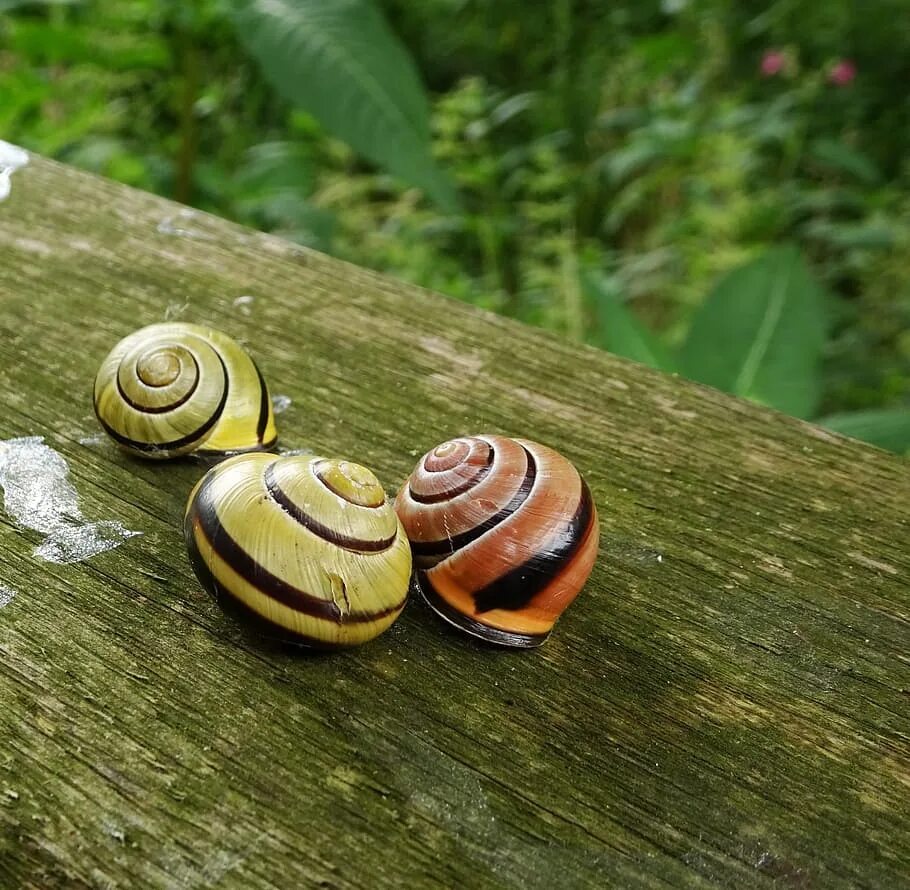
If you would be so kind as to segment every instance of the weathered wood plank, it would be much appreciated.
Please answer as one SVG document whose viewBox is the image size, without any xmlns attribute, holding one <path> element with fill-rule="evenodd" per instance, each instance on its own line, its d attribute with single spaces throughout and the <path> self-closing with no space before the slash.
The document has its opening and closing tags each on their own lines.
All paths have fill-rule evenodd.
<svg viewBox="0 0 910 890">
<path fill-rule="evenodd" d="M 32 557 L 36 536 L 0 519 L 0 582 L 18 594 L 0 613 L 0 886 L 18 888 L 365 887 L 896 887 L 906 883 L 910 863 L 909 466 L 896 458 L 711 391 L 554 338 L 322 256 L 37 159 L 15 177 L 12 196 L 0 211 L 0 437 L 42 435 L 69 460 L 87 516 L 117 519 L 144 535 L 86 563 L 58 567 Z M 575 461 L 591 483 L 602 521 L 602 554 L 588 588 L 540 652 L 501 653 L 449 632 L 416 600 L 390 632 L 361 650 L 310 658 L 265 646 L 239 631 L 201 590 L 186 563 L 180 530 L 183 503 L 202 468 L 192 461 L 165 465 L 138 463 L 106 444 L 79 444 L 97 431 L 88 395 L 95 368 L 114 341 L 141 324 L 163 319 L 169 306 L 185 306 L 184 320 L 209 322 L 248 342 L 275 392 L 292 396 L 293 407 L 279 417 L 283 443 L 371 464 L 392 491 L 424 450 L 452 435 L 481 431 L 519 434 L 554 445 Z"/>
</svg>

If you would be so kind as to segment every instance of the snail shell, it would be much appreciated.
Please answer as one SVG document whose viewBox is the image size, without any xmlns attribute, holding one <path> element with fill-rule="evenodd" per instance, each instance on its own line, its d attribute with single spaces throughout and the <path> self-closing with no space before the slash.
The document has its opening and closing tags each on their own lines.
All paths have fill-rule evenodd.
<svg viewBox="0 0 910 890">
<path fill-rule="evenodd" d="M 230 458 L 209 471 L 191 493 L 186 510 L 184 530 L 191 562 L 200 581 L 223 604 L 251 621 L 268 635 L 314 647 L 330 648 L 361 644 L 387 630 L 405 606 L 411 571 L 411 555 L 408 540 L 379 482 L 370 470 L 351 462 L 308 456 L 249 454 Z"/>
<path fill-rule="evenodd" d="M 268 389 L 254 361 L 236 341 L 221 332 L 193 324 L 176 322 L 148 325 L 120 341 L 103 361 L 94 383 L 94 410 L 105 431 L 124 449 L 147 458 L 168 458 L 195 451 L 205 455 L 269 449 L 278 438 Z"/>
<path fill-rule="evenodd" d="M 430 606 L 449 622 L 474 635 L 498 644 L 528 648 L 544 643 L 558 617 L 579 593 L 590 573 L 596 557 L 599 535 L 596 510 L 589 489 L 572 464 L 558 453 L 534 442 L 497 436 L 454 438 L 427 453 L 399 492 L 395 506 L 412 546 L 419 588 Z"/>
</svg>

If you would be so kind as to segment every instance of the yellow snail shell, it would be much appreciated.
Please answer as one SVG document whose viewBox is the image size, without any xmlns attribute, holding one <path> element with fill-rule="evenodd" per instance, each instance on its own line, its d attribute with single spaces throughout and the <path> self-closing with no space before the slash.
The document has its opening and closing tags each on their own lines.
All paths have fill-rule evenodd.
<svg viewBox="0 0 910 890">
<path fill-rule="evenodd" d="M 184 530 L 191 562 L 200 581 L 225 606 L 249 620 L 267 635 L 314 647 L 333 648 L 364 643 L 386 630 L 401 613 L 407 598 L 411 569 L 411 549 L 393 508 L 372 471 L 355 463 L 309 456 L 282 456 L 250 454 L 230 458 L 209 471 L 192 492 L 187 505 Z"/>
<path fill-rule="evenodd" d="M 266 450 L 275 444 L 277 436 L 271 400 L 266 383 L 251 357 L 234 339 L 218 331 L 194 324 L 176 322 L 148 325 L 117 343 L 102 364 L 94 383 L 94 409 L 105 431 L 124 449 L 146 458 L 170 458 L 194 451 L 204 455 Z"/>
</svg>

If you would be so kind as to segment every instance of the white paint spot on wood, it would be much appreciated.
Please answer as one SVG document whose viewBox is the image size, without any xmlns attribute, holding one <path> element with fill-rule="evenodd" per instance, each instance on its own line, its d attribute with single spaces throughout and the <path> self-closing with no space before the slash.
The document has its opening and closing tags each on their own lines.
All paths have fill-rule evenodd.
<svg viewBox="0 0 910 890">
<path fill-rule="evenodd" d="M 106 822 L 104 825 L 104 830 L 107 835 L 122 845 L 126 842 L 126 831 L 120 826 Z"/>
<path fill-rule="evenodd" d="M 101 521 L 77 525 L 66 526 L 46 538 L 44 542 L 35 549 L 35 554 L 49 562 L 65 564 L 82 561 L 98 554 L 118 547 L 123 541 L 141 533 L 125 529 L 121 523 L 114 521 Z"/>
<path fill-rule="evenodd" d="M 243 315 L 249 317 L 252 313 L 252 305 L 255 301 L 255 297 L 250 295 L 243 295 L 233 299 L 233 306 L 239 310 Z"/>
<path fill-rule="evenodd" d="M 199 213 L 189 208 L 181 208 L 177 212 L 166 217 L 158 223 L 157 229 L 159 233 L 173 236 L 206 240 L 213 240 L 214 236 L 198 228 L 190 226 L 189 223 L 197 219 Z"/>
<path fill-rule="evenodd" d="M 14 172 L 28 164 L 29 160 L 28 153 L 23 149 L 10 143 L 0 140 L 0 202 L 5 201 L 11 192 L 12 185 L 11 178 Z"/>
<path fill-rule="evenodd" d="M 84 436 L 79 438 L 79 444 L 89 447 L 96 447 L 105 444 L 107 440 L 105 436 L 99 433 L 94 435 Z"/>
<path fill-rule="evenodd" d="M 182 317 L 189 308 L 189 301 L 185 301 L 182 303 L 173 302 L 168 304 L 165 310 L 164 319 L 166 321 L 176 320 Z"/>
<path fill-rule="evenodd" d="M 43 442 L 43 437 L 27 437 L 0 442 L 0 486 L 3 490 L 5 510 L 19 525 L 42 533 L 47 537 L 34 551 L 35 555 L 50 562 L 65 564 L 82 561 L 118 546 L 128 539 L 142 533 L 126 529 L 121 523 L 114 521 L 87 522 L 81 511 L 78 496 L 70 481 L 68 465 L 62 456 Z"/>
<path fill-rule="evenodd" d="M 288 395 L 279 394 L 272 397 L 273 410 L 275 414 L 280 414 L 286 411 L 292 404 L 292 400 Z"/>
<path fill-rule="evenodd" d="M 8 605 L 12 602 L 16 595 L 16 592 L 7 587 L 0 585 L 0 609 Z"/>
</svg>

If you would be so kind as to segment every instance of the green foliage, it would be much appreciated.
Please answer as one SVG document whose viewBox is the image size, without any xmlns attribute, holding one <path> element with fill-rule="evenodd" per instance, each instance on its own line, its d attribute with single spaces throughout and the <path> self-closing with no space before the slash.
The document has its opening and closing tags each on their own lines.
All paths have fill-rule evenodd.
<svg viewBox="0 0 910 890">
<path fill-rule="evenodd" d="M 910 409 L 888 409 L 856 412 L 829 416 L 821 419 L 820 424 L 841 434 L 864 440 L 881 448 L 901 453 L 910 452 Z"/>
<path fill-rule="evenodd" d="M 823 297 L 796 248 L 776 249 L 725 276 L 696 313 L 680 355 L 681 372 L 691 378 L 803 418 L 814 416 L 820 399 L 820 361 L 827 328 Z"/>
<path fill-rule="evenodd" d="M 0 1 L 0 136 L 37 150 L 658 367 L 679 371 L 800 416 L 905 410 L 910 401 L 910 181 L 910 106 L 895 94 L 895 85 L 910 82 L 910 30 L 898 28 L 906 0 L 806 2 L 802 0 L 689 0 L 643 3 L 620 0 L 544 0 L 532 8 L 517 2 L 374 0 L 128 0 L 62 3 Z M 856 62 L 855 79 L 839 86 L 830 80 L 834 64 L 845 57 Z M 762 77 L 759 66 L 770 49 L 781 66 Z M 859 422 L 848 428 L 874 438 L 876 430 Z"/>
<path fill-rule="evenodd" d="M 674 361 L 655 335 L 623 304 L 617 282 L 584 270 L 582 275 L 585 291 L 594 308 L 595 325 L 594 334 L 595 345 L 626 358 L 667 371 L 676 370 Z"/>
<path fill-rule="evenodd" d="M 875 164 L 865 155 L 835 140 L 829 139 L 816 139 L 809 147 L 809 155 L 813 159 L 836 174 L 843 173 L 865 185 L 874 186 L 881 182 L 881 175 Z"/>
<path fill-rule="evenodd" d="M 0 13 L 8 12 L 25 7 L 47 6 L 79 3 L 82 0 L 0 0 Z"/>
<path fill-rule="evenodd" d="M 406 180 L 424 189 L 444 210 L 451 211 L 458 205 L 450 183 L 433 162 L 430 152 L 429 110 L 418 76 L 409 56 L 370 0 L 340 0 L 330 3 L 319 0 L 236 0 L 234 14 L 240 39 L 258 61 L 266 77 L 283 96 L 313 114 L 329 130 L 350 144 L 354 149 Z"/>
</svg>

